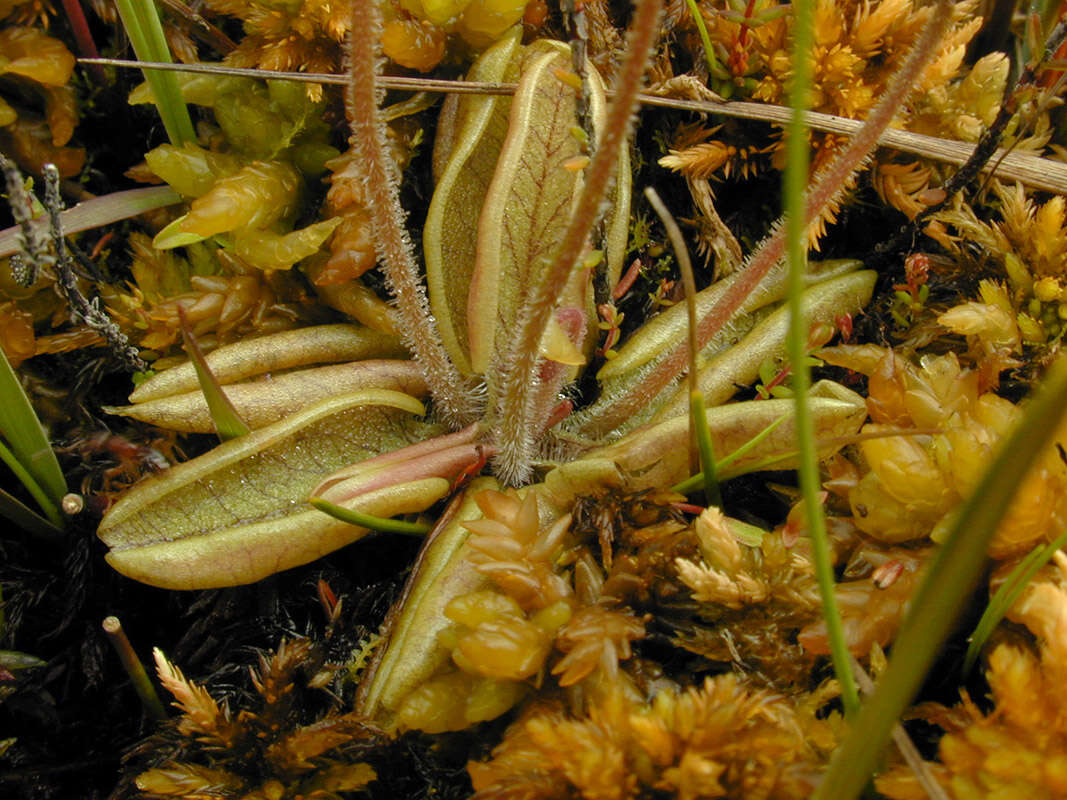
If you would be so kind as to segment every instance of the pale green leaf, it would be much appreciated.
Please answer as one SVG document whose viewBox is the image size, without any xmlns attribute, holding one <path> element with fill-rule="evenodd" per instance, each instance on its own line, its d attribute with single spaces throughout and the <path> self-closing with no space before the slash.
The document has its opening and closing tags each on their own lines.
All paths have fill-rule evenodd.
<svg viewBox="0 0 1067 800">
<path fill-rule="evenodd" d="M 253 582 L 281 570 L 306 563 L 361 537 L 366 531 L 328 517 L 306 505 L 309 493 L 325 476 L 341 467 L 434 436 L 440 429 L 421 420 L 422 404 L 407 395 L 385 390 L 361 392 L 327 400 L 269 426 L 222 444 L 208 453 L 139 483 L 107 513 L 97 533 L 112 549 L 107 558 L 116 569 L 132 578 L 166 588 L 207 588 Z M 421 509 L 422 496 L 409 496 L 401 487 L 369 493 L 358 510 L 385 517 Z"/>
</svg>

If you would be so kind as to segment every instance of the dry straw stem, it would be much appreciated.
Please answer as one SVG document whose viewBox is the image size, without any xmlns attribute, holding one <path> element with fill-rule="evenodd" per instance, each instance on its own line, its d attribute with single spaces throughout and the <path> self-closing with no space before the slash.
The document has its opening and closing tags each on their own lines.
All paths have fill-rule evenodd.
<svg viewBox="0 0 1067 800">
<path fill-rule="evenodd" d="M 1020 182 L 1035 189 L 1067 194 L 1067 164 L 1043 157 L 997 149 L 985 168 L 985 173 L 994 171 L 1001 180 Z M 696 101 L 639 94 L 637 98 L 640 104 L 786 125 L 792 117 L 793 111 L 786 106 L 740 101 Z M 963 165 L 975 150 L 976 144 L 888 128 L 878 136 L 877 146 L 891 148 L 950 164 Z M 378 82 L 381 88 L 416 91 L 473 94 L 513 94 L 517 84 L 399 77 L 381 77 Z M 100 58 L 96 59 L 79 59 L 80 63 L 135 68 L 146 67 L 209 74 L 222 74 L 263 79 L 264 71 L 207 64 L 172 64 Z M 864 125 L 864 121 L 808 110 L 804 115 L 805 124 L 814 130 L 845 135 L 856 135 Z M 272 72 L 269 77 L 309 83 L 347 84 L 348 77 L 321 73 Z"/>
<path fill-rule="evenodd" d="M 150 680 L 142 663 L 133 648 L 118 618 L 114 616 L 107 616 L 102 623 L 102 628 L 113 646 L 145 709 L 152 718 L 158 721 L 167 720 L 167 714 Z"/>
<path fill-rule="evenodd" d="M 1059 193 L 1067 193 L 1067 164 L 1038 156 L 1012 152 L 999 147 L 982 171 L 995 173 L 1002 180 L 1017 181 L 1034 188 Z M 877 145 L 915 154 L 927 158 L 959 166 L 969 160 L 977 144 L 948 139 L 891 128 L 882 132 L 877 139 Z M 642 104 L 676 108 L 731 117 L 786 124 L 792 119 L 792 110 L 784 106 L 746 102 L 718 102 L 679 100 L 642 96 Z M 804 120 L 808 127 L 821 131 L 852 136 L 858 134 L 866 122 L 819 112 L 805 111 Z"/>
</svg>

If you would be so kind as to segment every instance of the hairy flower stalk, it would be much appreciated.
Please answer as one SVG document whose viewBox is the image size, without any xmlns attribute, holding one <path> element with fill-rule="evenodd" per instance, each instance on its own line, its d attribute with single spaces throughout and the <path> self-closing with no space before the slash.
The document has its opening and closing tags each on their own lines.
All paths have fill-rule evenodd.
<svg viewBox="0 0 1067 800">
<path fill-rule="evenodd" d="M 378 111 L 378 94 L 376 80 L 382 26 L 379 5 L 372 0 L 354 0 L 352 7 L 352 25 L 348 51 L 350 78 L 346 100 L 352 131 L 351 142 L 360 155 L 366 191 L 380 260 L 390 290 L 396 300 L 395 310 L 404 341 L 422 369 L 441 418 L 454 429 L 471 421 L 476 410 L 472 392 L 465 389 L 462 377 L 443 346 L 428 301 L 404 223 L 406 215 L 400 203 L 397 180 L 386 145 L 386 132 Z"/>
<path fill-rule="evenodd" d="M 555 310 L 559 287 L 565 284 L 582 259 L 589 236 L 607 192 L 620 150 L 626 144 L 641 83 L 652 49 L 659 34 L 658 24 L 663 0 L 639 0 L 628 38 L 626 59 L 619 70 L 614 89 L 614 97 L 604 129 L 585 177 L 585 183 L 556 259 L 532 290 L 519 315 L 513 338 L 504 360 L 498 397 L 490 399 L 493 435 L 498 454 L 494 462 L 497 474 L 507 483 L 516 484 L 529 480 L 534 448 L 533 432 L 540 429 L 543 417 L 551 410 L 536 402 L 540 395 L 537 391 L 540 342 Z"/>
<path fill-rule="evenodd" d="M 915 85 L 929 61 L 937 54 L 938 45 L 951 21 L 951 3 L 947 0 L 939 0 L 932 10 L 930 20 L 889 87 L 883 99 L 874 109 L 844 151 L 814 178 L 805 205 L 805 228 L 819 219 L 827 206 L 839 200 L 850 186 L 852 176 L 865 166 L 879 138 Z M 782 262 L 785 252 L 786 230 L 780 219 L 758 249 L 750 258 L 738 278 L 698 326 L 698 344 L 702 349 L 726 323 L 769 272 Z M 596 420 L 597 428 L 614 427 L 635 413 L 686 369 L 688 354 L 686 342 L 681 342 L 642 381 L 620 396 Z"/>
</svg>

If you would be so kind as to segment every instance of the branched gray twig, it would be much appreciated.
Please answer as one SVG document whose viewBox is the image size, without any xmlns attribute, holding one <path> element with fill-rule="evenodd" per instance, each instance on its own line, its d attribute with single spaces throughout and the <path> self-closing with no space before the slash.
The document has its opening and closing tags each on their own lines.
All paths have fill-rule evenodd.
<svg viewBox="0 0 1067 800">
<path fill-rule="evenodd" d="M 11 257 L 10 264 L 13 279 L 19 286 L 29 287 L 36 281 L 41 267 L 53 265 L 54 257 L 50 252 L 43 228 L 35 219 L 34 204 L 31 193 L 26 189 L 22 176 L 14 163 L 0 153 L 0 168 L 3 172 L 7 190 L 9 204 L 15 221 L 19 228 L 16 240 L 19 252 Z"/>
<path fill-rule="evenodd" d="M 71 257 L 63 237 L 60 215 L 64 208 L 60 190 L 60 175 L 54 164 L 46 164 L 43 169 L 45 192 L 43 207 L 48 216 L 47 237 L 44 224 L 34 218 L 34 200 L 16 166 L 8 159 L 0 155 L 0 168 L 3 172 L 13 216 L 20 229 L 18 237 L 19 253 L 11 258 L 12 275 L 16 282 L 24 286 L 32 285 L 42 270 L 53 271 L 60 292 L 69 306 L 72 319 L 76 322 L 82 322 L 101 335 L 114 355 L 132 370 L 144 370 L 148 367 L 122 332 L 101 307 L 99 298 L 87 299 L 78 288 Z"/>
<path fill-rule="evenodd" d="M 64 207 L 60 191 L 60 174 L 54 164 L 45 164 L 43 170 L 45 189 L 44 207 L 49 217 L 49 230 L 55 252 L 55 273 L 57 285 L 69 306 L 73 320 L 83 322 L 102 336 L 113 354 L 132 370 L 141 371 L 147 369 L 147 365 L 140 357 L 136 348 L 129 344 L 128 338 L 101 307 L 99 297 L 88 300 L 78 288 L 70 255 L 63 237 L 60 216 Z"/>
</svg>

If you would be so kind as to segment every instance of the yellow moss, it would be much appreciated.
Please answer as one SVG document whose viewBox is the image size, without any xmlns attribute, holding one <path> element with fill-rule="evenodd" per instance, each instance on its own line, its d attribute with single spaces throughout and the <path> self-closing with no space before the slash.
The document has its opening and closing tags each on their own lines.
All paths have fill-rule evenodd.
<svg viewBox="0 0 1067 800">
<path fill-rule="evenodd" d="M 857 526 L 882 541 L 901 542 L 939 534 L 948 524 L 955 509 L 974 488 L 1000 441 L 1022 414 L 1015 405 L 980 387 L 981 373 L 962 369 L 955 355 L 925 356 L 918 365 L 873 345 L 830 348 L 820 353 L 827 361 L 870 375 L 868 405 L 873 421 L 861 433 L 886 433 L 896 427 L 925 429 L 920 433 L 863 440 L 858 447 L 869 470 L 848 495 Z M 1045 454 L 1025 480 L 990 546 L 991 556 L 1004 559 L 1058 534 L 1067 522 L 1067 469 L 1051 442 Z"/>
<path fill-rule="evenodd" d="M 991 652 L 987 675 L 995 708 L 986 715 L 964 694 L 961 704 L 950 710 L 926 709 L 933 721 L 947 729 L 939 747 L 940 765 L 935 765 L 935 777 L 955 800 L 990 798 L 1018 800 L 1039 797 L 1061 797 L 1067 795 L 1067 645 L 1067 593 L 1062 573 L 1030 585 L 1008 616 L 1026 625 L 1038 639 L 1037 650 L 1018 643 L 1001 643 Z M 898 766 L 877 780 L 878 790 L 895 800 L 923 797 L 910 771 Z"/>
</svg>

